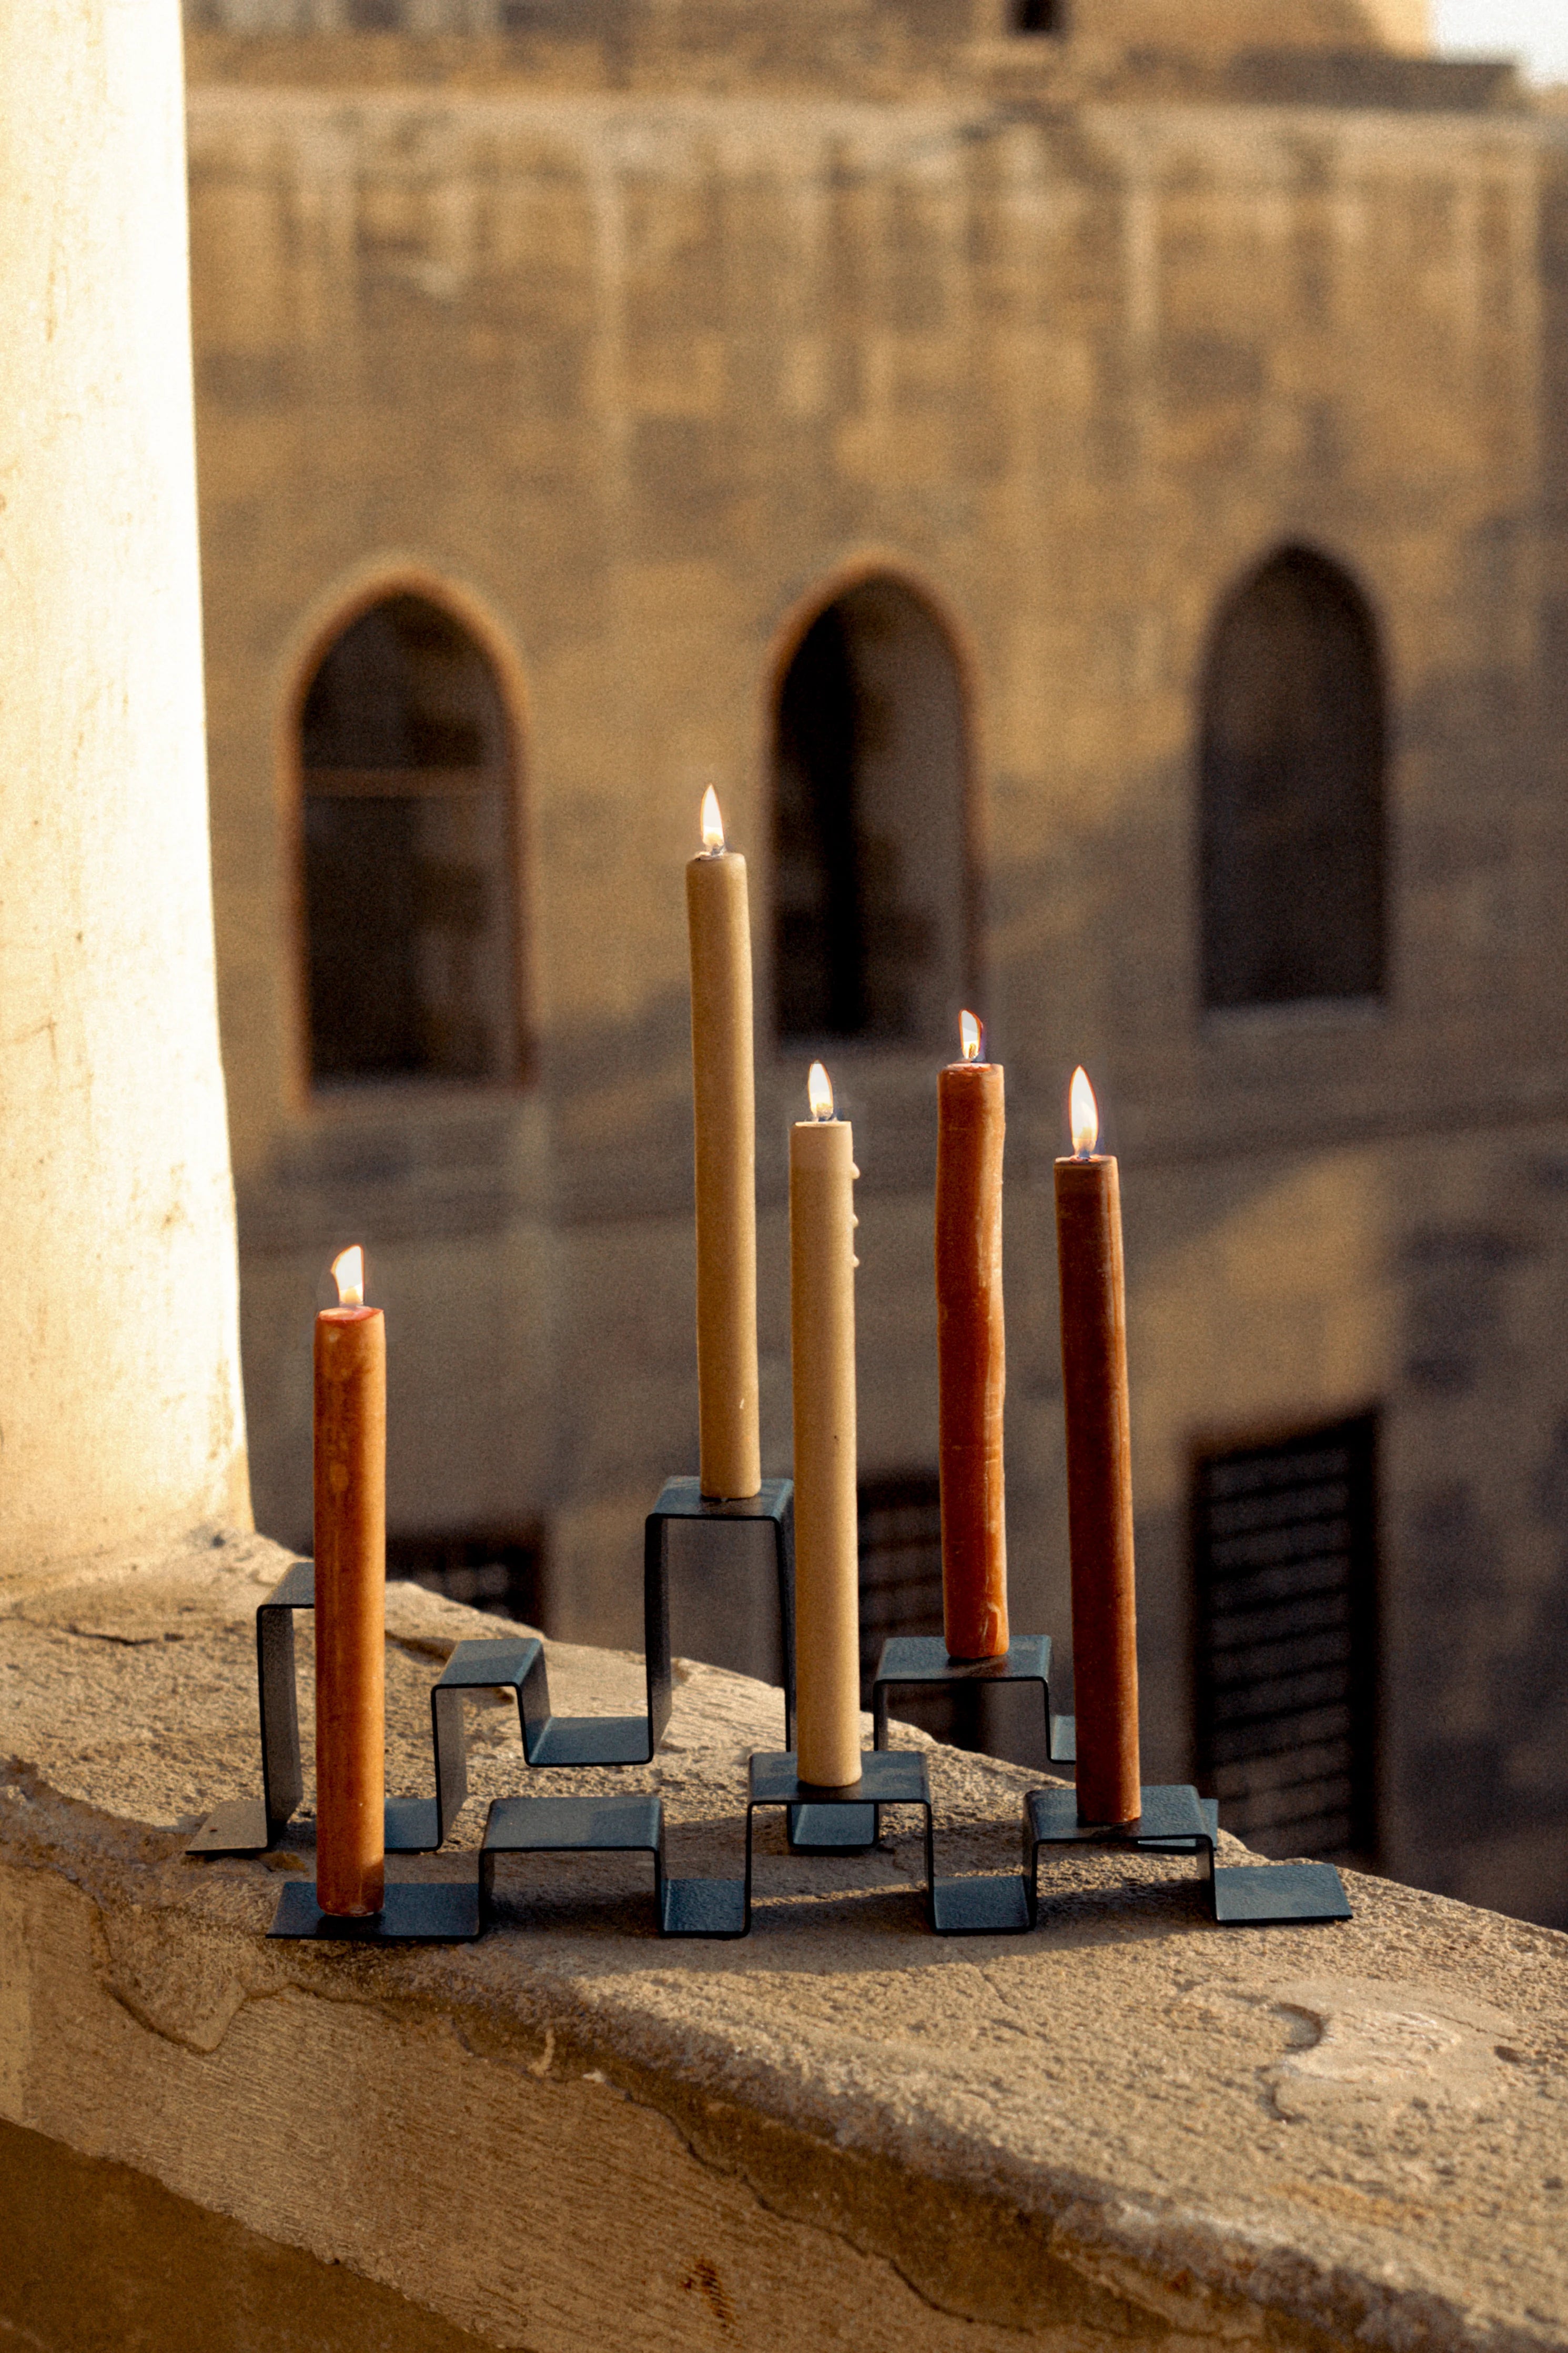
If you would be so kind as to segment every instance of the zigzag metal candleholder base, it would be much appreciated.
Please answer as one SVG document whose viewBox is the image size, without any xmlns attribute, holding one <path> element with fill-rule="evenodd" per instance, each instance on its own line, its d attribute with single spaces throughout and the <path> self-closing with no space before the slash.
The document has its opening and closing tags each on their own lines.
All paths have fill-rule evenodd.
<svg viewBox="0 0 1568 2353">
<path fill-rule="evenodd" d="M 722 1541 L 721 1531 L 761 1522 L 770 1526 L 784 1666 L 784 1738 L 791 1743 L 794 1730 L 794 1566 L 792 1482 L 770 1481 L 754 1498 L 718 1501 L 701 1496 L 697 1479 L 668 1480 L 645 1525 L 644 1607 L 647 1697 L 646 1713 L 634 1716 L 561 1717 L 552 1713 L 542 1644 L 531 1634 L 475 1639 L 458 1644 L 431 1694 L 436 1796 L 387 1800 L 384 1841 L 387 1853 L 431 1853 L 444 1843 L 467 1798 L 467 1769 L 461 1702 L 464 1692 L 511 1687 L 517 1693 L 526 1762 L 532 1767 L 636 1766 L 651 1761 L 668 1720 L 671 1688 L 668 1591 L 668 1535 L 678 1522 L 701 1525 L 708 1546 Z M 304 1794 L 293 1616 L 315 1607 L 313 1563 L 297 1560 L 257 1610 L 258 1683 L 263 1795 L 223 1802 L 208 1814 L 187 1842 L 186 1853 L 199 1856 L 255 1856 L 277 1848 Z"/>
<path fill-rule="evenodd" d="M 1016 1926 L 1032 1928 L 1037 1921 L 1040 1849 L 1058 1845 L 1120 1845 L 1152 1853 L 1193 1853 L 1205 1859 L 1214 1917 L 1221 1925 L 1270 1926 L 1344 1920 L 1352 1915 L 1342 1881 L 1333 1865 L 1314 1862 L 1217 1866 L 1218 1807 L 1186 1785 L 1142 1788 L 1140 1819 L 1124 1826 L 1081 1825 L 1074 1788 L 1042 1788 L 1026 1793 L 1023 1875 L 1016 1908 L 1011 1878 L 969 1879 L 943 1883 L 952 1890 L 994 1892 L 965 1896 L 979 1916 L 989 1904 L 1000 1917 L 992 1933 L 1007 1932 L 1015 1908 L 1024 1914 Z M 1048 1636 L 1020 1636 L 996 1659 L 961 1662 L 949 1657 L 940 1638 L 890 1638 L 885 1642 L 873 1685 L 874 1738 L 879 1751 L 887 1748 L 889 1692 L 900 1688 L 942 1688 L 1038 1682 L 1050 1762 L 1062 1767 L 1076 1763 L 1076 1718 L 1051 1713 L 1049 1685 L 1052 1646 Z M 947 1902 L 947 1917 L 958 1920 L 963 1905 L 954 1894 Z M 940 1924 L 932 1906 L 937 1933 L 966 1933 Z"/>
<path fill-rule="evenodd" d="M 879 1838 L 883 1806 L 913 1806 L 922 1812 L 926 1919 L 937 1936 L 1018 1935 L 1037 1925 L 1041 1848 L 1099 1843 L 1199 1857 L 1217 1923 L 1259 1926 L 1348 1919 L 1351 1911 L 1337 1871 L 1322 1863 L 1217 1866 L 1217 1808 L 1188 1787 L 1146 1788 L 1140 1820 L 1125 1826 L 1080 1825 L 1071 1788 L 1032 1789 L 1025 1799 L 1021 1873 L 939 1877 L 933 1810 L 924 1754 L 888 1748 L 889 1694 L 900 1688 L 1037 1683 L 1052 1764 L 1071 1764 L 1076 1747 L 1074 1718 L 1050 1713 L 1050 1639 L 1019 1635 L 997 1661 L 952 1661 L 939 1639 L 894 1637 L 885 1643 L 873 1686 L 874 1746 L 855 1785 L 828 1790 L 800 1781 L 794 1748 L 794 1559 L 792 1482 L 767 1482 L 757 1498 L 715 1503 L 689 1478 L 668 1481 L 646 1523 L 643 1560 L 647 1710 L 626 1716 L 558 1716 L 552 1709 L 543 1643 L 524 1631 L 458 1642 L 430 1694 L 435 1795 L 388 1800 L 384 1837 L 388 1855 L 432 1852 L 443 1845 L 468 1796 L 464 1695 L 510 1687 L 516 1694 L 525 1764 L 532 1770 L 637 1767 L 653 1759 L 671 1712 L 668 1534 L 687 1523 L 710 1553 L 735 1555 L 731 1528 L 769 1525 L 784 1667 L 784 1750 L 750 1758 L 742 1876 L 710 1880 L 669 1874 L 663 1802 L 652 1795 L 498 1798 L 489 1809 L 476 1880 L 388 1880 L 384 1910 L 371 1920 L 322 1915 L 310 1882 L 285 1883 L 269 1936 L 374 1945 L 466 1941 L 497 1915 L 496 1862 L 505 1855 L 646 1852 L 653 1862 L 656 1926 L 663 1937 L 733 1939 L 749 1934 L 752 1916 L 754 1815 L 764 1807 L 784 1809 L 792 1851 L 829 1855 L 863 1852 Z M 315 1605 L 313 1565 L 297 1561 L 256 1612 L 263 1795 L 215 1808 L 186 1844 L 192 1857 L 256 1856 L 278 1846 L 303 1793 L 293 1617 Z"/>
<path fill-rule="evenodd" d="M 708 1550 L 734 1551 L 730 1531 L 762 1522 L 769 1526 L 784 1669 L 784 1737 L 794 1733 L 794 1566 L 792 1482 L 766 1481 L 756 1498 L 718 1500 L 702 1497 L 697 1479 L 668 1480 L 645 1525 L 644 1583 L 647 1711 L 637 1716 L 559 1716 L 552 1711 L 543 1645 L 531 1634 L 459 1642 L 431 1693 L 434 1798 L 395 1798 L 385 1805 L 384 1839 L 387 1854 L 432 1852 L 443 1845 L 467 1799 L 468 1782 L 464 1694 L 510 1687 L 516 1693 L 525 1760 L 531 1769 L 631 1767 L 651 1762 L 668 1720 L 672 1683 L 668 1603 L 670 1529 L 689 1523 Z M 303 1795 L 293 1616 L 315 1604 L 313 1564 L 296 1561 L 256 1613 L 263 1797 L 229 1801 L 212 1810 L 186 1844 L 194 1856 L 256 1856 L 279 1845 Z M 321 1915 L 311 1885 L 298 1880 L 284 1887 L 270 1935 L 361 1942 L 449 1941 L 478 1934 L 480 1899 L 474 1883 L 389 1882 L 383 1913 L 367 1921 Z M 593 1842 L 586 1832 L 598 1819 L 611 1845 L 637 1844 L 624 1820 L 617 1829 L 607 1818 L 613 1807 L 658 1801 L 616 1800 L 583 1815 L 581 1799 L 514 1800 L 578 1810 L 577 1829 L 553 1843 L 560 1850 Z M 790 1831 L 809 1831 L 816 1810 L 793 1810 Z"/>
<path fill-rule="evenodd" d="M 755 1816 L 763 1809 L 879 1814 L 883 1807 L 916 1807 L 922 1812 L 926 1917 L 934 1932 L 942 1936 L 1020 1933 L 1032 1924 L 1019 1878 L 938 1878 L 935 1868 L 933 1810 L 925 1757 L 921 1752 L 901 1750 L 864 1753 L 859 1780 L 836 1789 L 801 1780 L 795 1754 L 754 1754 L 749 1760 L 743 1874 L 735 1879 L 671 1877 L 668 1870 L 662 1803 L 657 1799 L 498 1799 L 491 1807 L 480 1862 L 480 1905 L 487 1919 L 496 1915 L 495 1866 L 498 1856 L 552 1852 L 647 1852 L 654 1862 L 655 1922 L 661 1936 L 735 1940 L 749 1934 L 752 1921 Z"/>
</svg>

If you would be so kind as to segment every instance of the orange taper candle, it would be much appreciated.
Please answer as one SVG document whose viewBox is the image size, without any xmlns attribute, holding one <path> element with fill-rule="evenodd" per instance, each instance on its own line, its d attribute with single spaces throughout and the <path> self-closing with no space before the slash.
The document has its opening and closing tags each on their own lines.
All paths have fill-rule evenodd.
<svg viewBox="0 0 1568 2353">
<path fill-rule="evenodd" d="M 1005 1331 L 1002 1272 L 1002 1181 L 1005 1118 L 1003 1067 L 981 1060 L 982 1027 L 967 1011 L 960 1018 L 963 1059 L 940 1071 L 935 1240 L 938 1321 L 940 1461 L 944 1640 L 950 1658 L 973 1660 L 1004 1656 L 1008 1650 L 1004 1471 Z"/>
<path fill-rule="evenodd" d="M 317 1315 L 314 1349 L 314 1488 L 317 1828 L 317 1900 L 323 1914 L 343 1917 L 371 1917 L 383 1908 L 384 1878 L 385 1326 L 382 1311 L 363 1304 L 363 1250 L 354 1247 L 333 1261 L 341 1304 Z"/>
<path fill-rule="evenodd" d="M 1137 1819 L 1141 1810 L 1134 1563 L 1123 1261 L 1118 1166 L 1113 1156 L 1097 1155 L 1098 1112 L 1088 1078 L 1080 1068 L 1074 1075 L 1071 1097 L 1072 1156 L 1055 1162 L 1071 1576 L 1079 1820 L 1085 1824 L 1121 1824 Z"/>
<path fill-rule="evenodd" d="M 726 847 L 717 797 L 710 786 L 700 811 L 704 849 L 687 865 L 694 1096 L 698 1355 L 700 1490 L 709 1498 L 747 1498 L 761 1488 L 757 1310 L 752 989 L 746 860 Z"/>
</svg>

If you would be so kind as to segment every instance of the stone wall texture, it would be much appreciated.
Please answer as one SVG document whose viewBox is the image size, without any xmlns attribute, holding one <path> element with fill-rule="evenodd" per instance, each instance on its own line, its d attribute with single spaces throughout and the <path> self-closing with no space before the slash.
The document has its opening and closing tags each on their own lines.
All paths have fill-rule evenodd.
<svg viewBox="0 0 1568 2353">
<path fill-rule="evenodd" d="M 967 691 L 978 996 L 1009 1081 L 1009 1482 L 1015 1623 L 1068 1631 L 1050 1170 L 1073 1063 L 1100 1083 L 1126 1199 L 1148 1771 L 1179 1778 L 1192 1756 L 1187 1493 L 1193 1449 L 1375 1407 L 1382 1416 L 1382 1861 L 1441 1892 L 1568 1922 L 1568 118 L 1532 109 L 1506 71 L 1417 57 L 1414 19 L 1256 5 L 1208 12 L 1183 47 L 1165 10 L 1085 5 L 1064 38 L 1016 38 L 984 0 L 675 9 L 199 0 L 188 9 L 194 275 L 220 987 L 241 1223 L 247 1386 L 258 1520 L 292 1542 L 309 1532 L 310 1321 L 331 1250 L 363 1235 L 393 1335 L 392 1524 L 408 1533 L 539 1523 L 548 1533 L 547 1623 L 563 1638 L 637 1639 L 639 1522 L 666 1472 L 696 1467 L 684 865 L 709 782 L 752 865 L 756 924 L 764 1470 L 789 1468 L 784 1127 L 801 1103 L 805 1061 L 771 1042 L 770 733 L 782 659 L 834 585 L 883 568 L 916 586 L 948 627 Z M 517 1092 L 310 1095 L 302 1050 L 293 712 L 333 620 L 383 582 L 440 593 L 487 645 L 512 705 L 531 1079 Z M 1379 630 L 1390 712 L 1390 987 L 1381 1005 L 1203 1017 L 1198 1001 L 1194 770 L 1198 686 L 1215 613 L 1239 579 L 1281 544 L 1321 549 L 1357 582 Z M 931 1052 L 852 1046 L 835 1060 L 860 1162 L 860 1433 L 868 1474 L 935 1462 Z"/>
</svg>

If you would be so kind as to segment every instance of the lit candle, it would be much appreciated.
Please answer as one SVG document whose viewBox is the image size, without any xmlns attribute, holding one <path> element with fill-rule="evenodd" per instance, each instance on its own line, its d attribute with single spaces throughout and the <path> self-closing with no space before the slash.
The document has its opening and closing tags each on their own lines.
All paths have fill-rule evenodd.
<svg viewBox="0 0 1568 2353">
<path fill-rule="evenodd" d="M 752 969 L 745 859 L 726 848 L 717 797 L 710 787 L 701 805 L 702 851 L 686 868 L 690 963 L 696 1177 L 697 1303 L 700 1488 L 704 1496 L 751 1497 L 761 1490 L 756 1304 L 755 1155 Z"/>
<path fill-rule="evenodd" d="M 844 1787 L 861 1778 L 858 1679 L 857 1446 L 854 1311 L 854 1167 L 852 1127 L 835 1117 L 832 1086 L 821 1063 L 813 1063 L 808 1081 L 812 1119 L 792 1126 L 790 1146 L 790 1259 L 796 1584 L 795 1627 L 797 1768 L 801 1780 L 825 1787 Z"/>
<path fill-rule="evenodd" d="M 317 1316 L 314 1349 L 314 1491 L 317 1825 L 317 1900 L 322 1912 L 336 1916 L 374 1916 L 383 1906 L 384 1873 L 385 1335 L 383 1313 L 363 1304 L 363 1251 L 355 1246 L 332 1262 L 341 1303 Z"/>
<path fill-rule="evenodd" d="M 1138 1818 L 1141 1803 L 1133 1536 L 1122 1242 L 1118 1168 L 1114 1157 L 1096 1154 L 1100 1121 L 1092 1090 L 1081 1067 L 1074 1074 L 1069 1104 L 1074 1155 L 1055 1164 L 1065 1410 L 1073 1630 L 1079 1819 L 1086 1824 L 1122 1823 Z"/>
<path fill-rule="evenodd" d="M 1003 1066 L 981 1060 L 982 1029 L 973 1015 L 961 1015 L 963 1059 L 940 1071 L 935 1249 L 938 1315 L 940 1451 L 944 1639 L 951 1658 L 977 1659 L 1003 1656 L 1008 1650 L 1004 1472 L 1005 1334 L 1002 1271 L 1002 1182 L 1005 1117 Z"/>
</svg>

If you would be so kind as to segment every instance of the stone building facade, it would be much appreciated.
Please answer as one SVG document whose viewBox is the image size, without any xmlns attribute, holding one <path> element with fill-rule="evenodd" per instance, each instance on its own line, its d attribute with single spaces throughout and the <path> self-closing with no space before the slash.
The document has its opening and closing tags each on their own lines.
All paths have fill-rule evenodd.
<svg viewBox="0 0 1568 2353">
<path fill-rule="evenodd" d="M 1507 68 L 1434 59 L 1409 0 L 187 0 L 195 309 L 220 992 L 241 1231 L 247 1393 L 258 1523 L 294 1542 L 309 1534 L 310 1324 L 331 1250 L 363 1237 L 392 1330 L 392 1523 L 408 1558 L 511 1559 L 551 1631 L 636 1642 L 640 1522 L 666 1472 L 696 1467 L 683 871 L 710 783 L 754 881 L 765 1469 L 789 1468 L 784 1134 L 818 1049 L 857 1126 L 862 1469 L 889 1546 L 928 1510 L 937 1409 L 931 1268 L 935 1074 L 962 1003 L 980 1010 L 1008 1079 L 1009 1525 L 1016 1623 L 1068 1635 L 1050 1171 L 1075 1062 L 1099 1084 L 1126 1198 L 1147 1773 L 1237 1789 L 1266 1841 L 1268 1771 L 1225 1743 L 1238 1677 L 1341 1828 L 1315 1836 L 1468 1899 L 1568 1923 L 1568 120 L 1533 107 Z"/>
</svg>

